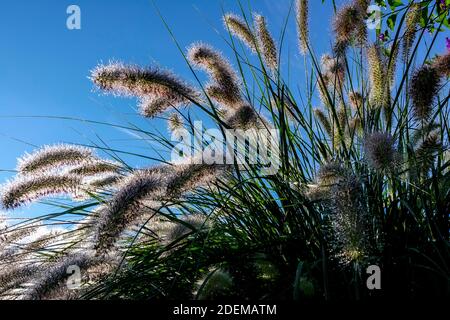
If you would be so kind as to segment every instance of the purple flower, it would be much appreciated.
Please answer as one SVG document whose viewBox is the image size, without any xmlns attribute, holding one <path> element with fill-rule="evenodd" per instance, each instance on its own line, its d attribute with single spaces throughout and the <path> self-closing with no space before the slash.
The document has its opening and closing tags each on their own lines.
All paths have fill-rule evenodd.
<svg viewBox="0 0 450 320">
<path fill-rule="evenodd" d="M 440 0 L 440 6 L 442 10 L 446 10 L 447 8 L 446 1 L 444 0 Z"/>
<path fill-rule="evenodd" d="M 450 38 L 448 37 L 446 37 L 446 47 L 449 52 L 450 52 Z"/>
<path fill-rule="evenodd" d="M 379 40 L 383 42 L 385 41 L 385 35 L 384 34 L 380 34 L 379 36 Z"/>
</svg>

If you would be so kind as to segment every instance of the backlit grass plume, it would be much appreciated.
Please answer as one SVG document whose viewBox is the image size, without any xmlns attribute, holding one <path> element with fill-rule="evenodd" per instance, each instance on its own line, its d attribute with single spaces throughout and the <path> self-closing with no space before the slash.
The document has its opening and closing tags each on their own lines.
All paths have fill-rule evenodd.
<svg viewBox="0 0 450 320">
<path fill-rule="evenodd" d="M 67 287 L 67 280 L 70 275 L 69 271 L 69 267 L 74 267 L 79 268 L 82 272 L 94 263 L 98 263 L 98 259 L 94 258 L 90 253 L 78 253 L 76 254 L 71 254 L 60 259 L 53 265 L 49 266 L 38 273 L 38 277 L 34 279 L 31 287 L 26 290 L 25 297 L 26 300 L 44 300 L 67 299 L 73 298 L 75 293 L 74 290 L 69 290 Z"/>
<path fill-rule="evenodd" d="M 7 227 L 2 230 L 0 230 L 0 252 L 7 246 L 14 243 L 19 241 L 29 236 L 35 232 L 38 228 L 39 226 L 38 224 L 34 224 L 29 226 L 24 226 L 20 228 L 16 228 L 11 230 L 11 227 Z"/>
<path fill-rule="evenodd" d="M 440 79 L 438 73 L 435 68 L 425 65 L 415 71 L 411 79 L 410 93 L 413 105 L 414 116 L 419 120 L 424 121 L 428 119 L 431 115 L 433 110 L 433 104 L 435 100 L 439 87 L 440 83 Z"/>
<path fill-rule="evenodd" d="M 356 41 L 359 44 L 364 44 L 366 40 L 367 34 L 364 18 L 365 12 L 362 12 L 360 7 L 356 3 L 352 3 L 346 5 L 339 9 L 335 17 L 333 25 L 334 32 L 336 37 L 335 52 L 339 55 L 345 52 L 346 48 Z"/>
<path fill-rule="evenodd" d="M 341 177 L 337 183 L 333 185 L 330 192 L 331 208 L 331 214 L 330 216 L 332 228 L 332 244 L 336 256 L 343 265 L 347 265 L 351 263 L 363 264 L 370 254 L 370 242 L 368 230 L 368 213 L 363 198 L 361 183 L 354 175 L 347 175 Z"/>
<path fill-rule="evenodd" d="M 80 176 L 74 175 L 45 173 L 43 174 L 21 177 L 15 179 L 2 186 L 0 196 L 1 205 L 6 209 L 13 209 L 25 204 L 27 204 L 45 197 L 65 194 L 73 197 L 77 197 L 77 192 L 82 180 Z"/>
<path fill-rule="evenodd" d="M 374 132 L 366 137 L 364 142 L 365 154 L 367 160 L 372 167 L 377 170 L 385 171 L 389 171 L 394 169 L 398 165 L 400 160 L 399 155 L 397 152 L 395 143 L 394 139 L 390 134 L 382 132 Z"/>
<path fill-rule="evenodd" d="M 315 109 L 314 110 L 314 114 L 320 123 L 322 127 L 329 136 L 332 136 L 332 128 L 330 123 L 329 118 L 321 109 L 317 108 Z"/>
<path fill-rule="evenodd" d="M 238 76 L 229 63 L 220 53 L 209 46 L 204 44 L 195 44 L 189 48 L 188 53 L 189 61 L 194 65 L 206 71 L 209 75 L 211 79 L 211 83 L 206 88 L 206 93 L 220 104 L 221 104 L 232 109 L 238 108 L 242 103 L 242 99 L 240 91 L 240 82 Z"/>
<path fill-rule="evenodd" d="M 168 128 L 170 132 L 173 132 L 183 127 L 183 122 L 182 118 L 179 113 L 174 112 L 169 115 L 167 122 Z"/>
<path fill-rule="evenodd" d="M 223 16 L 224 23 L 226 28 L 229 29 L 232 34 L 242 40 L 244 44 L 248 46 L 252 51 L 252 52 L 256 52 L 256 38 L 253 32 L 242 18 L 232 13 L 229 13 Z"/>
<path fill-rule="evenodd" d="M 344 63 L 341 59 L 332 57 L 328 54 L 324 54 L 321 58 L 321 64 L 322 70 L 327 80 L 329 80 L 332 85 L 333 83 L 334 90 L 337 94 L 341 94 L 340 87 L 344 84 L 345 76 L 345 67 Z"/>
<path fill-rule="evenodd" d="M 309 19 L 308 10 L 309 5 L 308 0 L 296 0 L 296 16 L 297 28 L 299 39 L 299 45 L 301 54 L 306 54 L 308 50 L 309 44 L 309 26 L 308 17 Z"/>
<path fill-rule="evenodd" d="M 181 164 L 174 167 L 174 175 L 170 179 L 167 186 L 167 190 L 169 194 L 177 196 L 181 195 L 184 192 L 193 190 L 199 187 L 205 186 L 216 181 L 224 171 L 226 165 L 199 163 L 201 164 L 194 163 L 189 164 Z"/>
<path fill-rule="evenodd" d="M 99 217 L 95 227 L 95 242 L 94 246 L 96 250 L 105 251 L 111 248 L 125 229 L 138 218 L 143 205 L 142 201 L 146 199 L 155 200 L 159 198 L 164 191 L 167 184 L 167 178 L 162 175 L 157 169 L 146 169 L 142 170 L 137 170 L 123 180 L 120 184 L 117 191 L 112 198 L 99 213 Z"/>
<path fill-rule="evenodd" d="M 244 104 L 234 111 L 228 113 L 225 118 L 226 123 L 232 128 L 237 129 L 241 129 L 245 130 L 253 128 L 264 128 L 263 120 L 256 112 L 254 108 L 246 104 Z"/>
<path fill-rule="evenodd" d="M 94 69 L 91 74 L 91 78 L 94 84 L 102 91 L 119 95 L 134 96 L 141 99 L 140 111 L 143 116 L 152 117 L 170 108 L 188 104 L 199 97 L 196 90 L 170 72 L 156 68 L 143 68 L 136 66 L 113 62 L 106 65 L 101 65 Z"/>
<path fill-rule="evenodd" d="M 418 22 L 419 24 L 421 13 L 421 9 L 420 4 L 416 3 L 412 3 L 407 12 L 405 20 L 405 30 L 403 36 L 403 53 L 402 51 L 404 61 L 407 61 L 409 57 L 411 49 L 414 43 L 416 36 L 416 30 Z"/>
<path fill-rule="evenodd" d="M 207 231 L 210 227 L 210 223 L 205 215 L 199 214 L 186 215 L 188 216 L 181 217 L 181 222 L 175 221 L 170 221 L 162 222 L 157 224 L 156 228 L 154 228 L 150 225 L 150 228 L 156 233 L 161 241 L 165 245 L 169 245 L 180 240 L 184 237 L 191 233 L 203 231 Z M 151 225 L 154 222 L 150 220 Z"/>
<path fill-rule="evenodd" d="M 259 46 L 261 50 L 264 60 L 267 66 L 274 72 L 278 69 L 278 54 L 275 42 L 267 28 L 267 25 L 265 19 L 262 15 L 256 14 L 255 13 L 254 17 Z"/>
<path fill-rule="evenodd" d="M 434 41 L 417 43 L 417 59 L 411 59 L 397 68 L 397 58 L 403 40 L 403 54 L 413 50 L 419 12 L 430 2 L 391 5 L 382 16 L 381 31 L 374 44 L 369 44 L 365 21 L 369 0 L 349 0 L 347 4 L 336 9 L 333 26 L 335 37 L 328 48 L 313 48 L 308 29 L 308 0 L 296 0 L 299 50 L 309 58 L 298 59 L 284 40 L 291 34 L 287 16 L 277 44 L 269 31 L 264 17 L 254 14 L 250 25 L 241 17 L 249 16 L 242 5 L 242 15 L 226 14 L 223 18 L 226 29 L 258 55 L 249 55 L 246 49 L 227 38 L 233 61 L 210 45 L 199 43 L 192 45 L 180 59 L 185 59 L 204 93 L 164 69 L 114 63 L 99 66 L 90 74 L 94 84 L 103 92 L 137 98 L 141 115 L 148 118 L 168 112 L 150 123 L 110 125 L 137 133 L 133 137 L 147 149 L 128 144 L 126 151 L 112 145 L 118 139 L 99 139 L 102 150 L 111 155 L 111 160 L 98 158 L 91 149 L 68 145 L 58 145 L 37 150 L 19 161 L 17 178 L 1 186 L 0 201 L 3 208 L 11 209 L 48 197 L 59 197 L 43 203 L 58 209 L 0 229 L 0 297 L 38 299 L 169 299 L 238 297 L 249 301 L 303 299 L 362 299 L 443 295 L 449 292 L 448 225 L 448 142 L 448 86 L 449 54 L 432 58 Z M 366 290 L 366 266 L 378 264 L 389 283 L 378 291 Z M 81 272 L 81 287 L 75 290 L 67 289 L 69 266 L 78 266 Z M 28 237 L 25 228 L 37 221 L 63 229 L 54 235 L 40 229 Z M 401 22 L 391 14 L 404 12 L 411 5 L 404 34 Z M 188 139 L 171 133 L 182 128 L 189 133 L 202 133 Z M 183 159 L 174 141 L 195 145 L 183 150 Z M 196 69 L 206 72 L 209 77 L 205 86 Z M 436 32 L 424 14 L 420 23 Z M 167 120 L 168 132 L 161 130 L 161 120 Z M 197 128 L 197 119 L 209 127 Z M 184 110 L 178 108 L 189 104 L 193 106 Z M 318 97 L 322 103 L 313 108 Z"/>
<path fill-rule="evenodd" d="M 447 53 L 439 56 L 435 58 L 432 65 L 433 67 L 441 77 L 450 77 L 450 52 Z"/>
<path fill-rule="evenodd" d="M 415 153 L 415 157 L 418 165 L 421 169 L 425 170 L 425 172 L 432 167 L 436 159 L 437 154 L 442 150 L 442 146 L 441 137 L 438 130 L 433 130 L 428 134 L 420 141 L 417 142 Z"/>
<path fill-rule="evenodd" d="M 16 290 L 21 287 L 24 287 L 24 284 L 30 282 L 38 273 L 39 269 L 37 265 L 33 264 L 26 264 L 14 263 L 7 265 L 2 265 L 0 269 L 0 297 L 4 297 L 5 294 L 12 290 Z M 13 297 L 15 295 L 10 295 Z"/>
<path fill-rule="evenodd" d="M 105 160 L 97 160 L 90 162 L 81 164 L 69 169 L 68 172 L 70 174 L 85 176 L 100 174 L 107 173 L 115 173 L 119 171 L 122 166 L 118 163 L 114 162 Z"/>
<path fill-rule="evenodd" d="M 375 44 L 367 47 L 367 56 L 369 71 L 369 77 L 371 86 L 370 97 L 372 104 L 376 107 L 381 107 L 385 104 L 387 91 L 386 93 L 387 82 L 386 75 L 379 47 Z"/>
<path fill-rule="evenodd" d="M 24 174 L 40 173 L 44 170 L 54 169 L 60 166 L 70 166 L 77 165 L 84 162 L 88 162 L 94 159 L 93 151 L 87 148 L 75 146 L 76 145 L 60 144 L 42 147 L 30 154 L 27 154 L 18 160 L 18 164 L 17 169 L 19 173 Z"/>
<path fill-rule="evenodd" d="M 364 100 L 362 94 L 358 92 L 353 91 L 348 94 L 348 96 L 350 105 L 354 111 L 356 111 L 361 115 L 362 115 L 362 111 Z"/>
</svg>

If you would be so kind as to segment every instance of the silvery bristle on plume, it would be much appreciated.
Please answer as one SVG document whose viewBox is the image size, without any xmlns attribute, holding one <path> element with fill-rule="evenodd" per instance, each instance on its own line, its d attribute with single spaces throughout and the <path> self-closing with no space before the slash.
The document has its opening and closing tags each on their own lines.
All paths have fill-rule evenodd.
<svg viewBox="0 0 450 320">
<path fill-rule="evenodd" d="M 364 143 L 365 156 L 370 166 L 375 169 L 381 171 L 390 171 L 396 168 L 399 163 L 400 159 L 400 155 L 397 151 L 395 141 L 393 137 L 389 134 L 384 132 L 375 132 L 366 136 Z"/>
<path fill-rule="evenodd" d="M 297 28 L 299 39 L 299 46 L 301 54 L 306 54 L 308 50 L 309 44 L 309 33 L 308 10 L 309 5 L 308 0 L 296 0 L 296 18 Z"/>
<path fill-rule="evenodd" d="M 174 132 L 179 129 L 183 128 L 183 120 L 179 113 L 175 112 L 174 112 L 170 114 L 167 121 L 168 128 L 170 133 Z"/>
<path fill-rule="evenodd" d="M 141 101 L 141 113 L 145 116 L 152 117 L 159 113 L 164 111 L 171 107 L 177 107 L 182 105 L 186 105 L 198 99 L 199 95 L 195 89 L 172 73 L 168 71 L 157 68 L 143 68 L 136 66 L 112 62 L 106 65 L 101 65 L 94 69 L 91 74 L 91 79 L 96 86 L 102 91 L 118 95 L 131 96 L 138 97 Z"/>
<path fill-rule="evenodd" d="M 240 106 L 243 102 L 240 90 L 240 81 L 235 71 L 227 60 L 223 57 L 221 53 L 205 44 L 199 43 L 191 46 L 188 50 L 188 58 L 191 64 L 206 71 L 209 74 L 211 81 L 207 86 L 205 90 L 210 97 L 228 108 L 234 109 Z"/>
<path fill-rule="evenodd" d="M 44 174 L 37 175 L 18 177 L 2 186 L 0 193 L 0 204 L 6 209 L 13 209 L 25 204 L 33 202 L 45 197 L 54 196 L 64 194 L 74 197 L 76 197 L 80 186 L 82 182 L 82 178 L 77 175 L 42 173 Z"/>
<path fill-rule="evenodd" d="M 278 51 L 274 40 L 269 31 L 267 27 L 266 21 L 264 16 L 255 13 L 254 17 L 257 34 L 258 41 L 259 45 L 264 61 L 267 66 L 272 72 L 276 72 L 278 68 Z"/>
<path fill-rule="evenodd" d="M 75 294 L 74 290 L 69 290 L 66 283 L 69 276 L 68 269 L 71 266 L 76 266 L 81 269 L 82 273 L 87 268 L 92 265 L 99 262 L 91 253 L 87 252 L 88 253 L 82 253 L 70 254 L 61 258 L 52 265 L 44 269 L 33 282 L 31 287 L 27 289 L 24 298 L 27 300 L 66 299 L 71 298 Z"/>
<path fill-rule="evenodd" d="M 68 173 L 71 174 L 79 175 L 83 176 L 87 176 L 105 173 L 115 173 L 119 171 L 123 167 L 119 163 L 107 160 L 97 160 L 90 162 L 81 164 L 68 169 Z"/>
<path fill-rule="evenodd" d="M 38 149 L 33 152 L 18 159 L 17 171 L 21 174 L 30 174 L 38 172 L 39 173 L 45 170 L 52 169 L 59 166 L 71 166 L 86 162 L 93 161 L 95 158 L 93 151 L 91 149 L 67 144 L 56 144 L 58 145 L 45 146 Z"/>
<path fill-rule="evenodd" d="M 124 230 L 138 218 L 143 205 L 142 201 L 148 199 L 156 200 L 164 194 L 168 177 L 160 172 L 156 169 L 145 169 L 141 170 L 137 170 L 124 179 L 120 184 L 117 191 L 100 212 L 95 227 L 95 241 L 94 248 L 104 253 L 114 245 Z"/>
<path fill-rule="evenodd" d="M 232 13 L 229 13 L 224 15 L 223 19 L 225 28 L 229 29 L 231 33 L 242 41 L 252 52 L 256 52 L 256 39 L 253 32 L 242 18 Z"/>
<path fill-rule="evenodd" d="M 413 110 L 415 118 L 421 121 L 427 121 L 431 117 L 433 109 L 433 105 L 440 86 L 440 78 L 436 69 L 427 65 L 423 65 L 414 72 L 411 79 L 411 84 L 409 90 L 413 106 Z"/>
</svg>

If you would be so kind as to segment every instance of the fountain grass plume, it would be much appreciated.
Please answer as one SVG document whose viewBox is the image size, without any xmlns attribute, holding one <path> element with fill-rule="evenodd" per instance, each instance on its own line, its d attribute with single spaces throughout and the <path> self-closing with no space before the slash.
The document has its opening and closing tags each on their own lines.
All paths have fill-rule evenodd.
<svg viewBox="0 0 450 320">
<path fill-rule="evenodd" d="M 168 118 L 167 123 L 169 131 L 170 132 L 172 133 L 179 129 L 183 128 L 183 120 L 179 113 L 175 112 L 174 112 L 170 114 Z"/>
<path fill-rule="evenodd" d="M 320 123 L 322 127 L 329 136 L 332 136 L 332 130 L 330 122 L 328 117 L 324 112 L 324 111 L 318 108 L 314 109 L 314 114 L 317 119 Z"/>
<path fill-rule="evenodd" d="M 219 103 L 231 109 L 235 109 L 241 105 L 243 101 L 240 91 L 240 80 L 228 61 L 218 51 L 205 44 L 199 43 L 191 46 L 188 50 L 188 59 L 193 65 L 204 70 L 209 74 L 211 81 L 207 86 L 205 90 L 208 95 Z"/>
<path fill-rule="evenodd" d="M 93 161 L 95 158 L 93 151 L 91 149 L 68 144 L 55 144 L 57 145 L 44 146 L 29 154 L 27 154 L 18 159 L 17 171 L 21 174 L 30 174 L 56 168 L 63 166 L 72 166 L 81 163 Z"/>
<path fill-rule="evenodd" d="M 342 177 L 336 184 L 331 187 L 330 196 L 330 208 L 331 212 L 330 216 L 332 231 L 332 251 L 334 255 L 342 265 L 348 265 L 352 263 L 364 264 L 371 252 L 370 241 L 368 229 L 368 215 L 367 208 L 364 202 L 361 184 L 358 178 L 351 174 Z"/>
<path fill-rule="evenodd" d="M 125 65 L 121 63 L 113 62 L 105 65 L 100 65 L 91 72 L 91 79 L 96 86 L 101 90 L 108 93 L 112 93 L 117 95 L 132 96 L 138 97 L 141 101 L 140 109 L 143 116 L 152 117 L 159 113 L 164 111 L 170 107 L 175 107 L 189 104 L 199 98 L 199 94 L 195 89 L 172 73 L 155 67 L 151 68 L 143 68 L 132 65 Z"/>
<path fill-rule="evenodd" d="M 69 267 L 76 266 L 83 272 L 86 268 L 100 262 L 91 253 L 87 252 L 85 253 L 74 253 L 61 257 L 53 264 L 41 269 L 36 279 L 33 279 L 32 285 L 26 292 L 24 296 L 25 300 L 41 300 L 66 299 L 73 298 L 75 294 L 75 290 L 68 290 L 66 282 L 70 274 L 68 273 Z"/>
<path fill-rule="evenodd" d="M 371 167 L 382 172 L 390 171 L 394 170 L 398 166 L 401 159 L 399 154 L 397 151 L 395 141 L 393 137 L 389 134 L 384 132 L 374 132 L 366 137 L 364 143 L 365 156 L 367 160 Z"/>
<path fill-rule="evenodd" d="M 409 92 L 411 96 L 413 107 L 414 116 L 421 121 L 425 121 L 429 119 L 433 110 L 433 105 L 440 86 L 440 79 L 438 73 L 434 68 L 427 65 L 423 65 L 414 72 L 411 79 L 411 84 Z"/>
<path fill-rule="evenodd" d="M 39 175 L 25 176 L 20 176 L 2 186 L 0 194 L 0 202 L 4 209 L 13 209 L 25 204 L 27 204 L 45 197 L 66 194 L 73 197 L 77 197 L 80 186 L 82 182 L 82 178 L 77 175 L 45 173 Z"/>
<path fill-rule="evenodd" d="M 67 170 L 69 174 L 84 176 L 88 176 L 106 173 L 117 173 L 122 167 L 120 163 L 115 162 L 107 160 L 97 160 L 87 163 L 83 163 Z"/>
<path fill-rule="evenodd" d="M 376 107 L 381 107 L 385 104 L 386 100 L 386 77 L 385 70 L 383 64 L 379 47 L 375 43 L 367 48 L 367 56 L 369 71 L 369 77 L 371 86 L 370 97 L 371 103 Z"/>
<path fill-rule="evenodd" d="M 420 4 L 416 3 L 412 3 L 408 10 L 406 14 L 405 23 L 405 30 L 403 36 L 402 42 L 403 48 L 403 59 L 405 62 L 408 61 L 411 49 L 414 43 L 416 36 L 416 30 L 418 22 L 419 24 L 421 13 L 421 9 Z"/>
<path fill-rule="evenodd" d="M 432 67 L 436 70 L 440 77 L 450 77 L 450 52 L 446 53 L 447 54 L 437 56 L 434 60 L 432 64 Z"/>
<path fill-rule="evenodd" d="M 143 201 L 147 199 L 156 200 L 160 198 L 164 193 L 168 177 L 160 173 L 158 167 L 147 169 L 137 170 L 122 180 L 118 186 L 118 189 L 109 202 L 99 211 L 99 215 L 95 227 L 95 239 L 94 248 L 100 252 L 105 252 L 114 245 L 124 230 L 138 218 L 142 207 L 144 206 Z"/>
<path fill-rule="evenodd" d="M 307 53 L 309 45 L 309 24 L 308 20 L 309 16 L 308 12 L 309 10 L 308 6 L 309 6 L 308 0 L 296 0 L 296 16 L 297 30 L 299 38 L 299 44 L 300 52 L 304 55 Z"/>
<path fill-rule="evenodd" d="M 9 291 L 18 288 L 24 284 L 31 281 L 35 277 L 39 270 L 39 267 L 35 264 L 26 264 L 20 263 L 14 262 L 16 263 L 9 264 L 0 268 L 0 298 Z"/>
<path fill-rule="evenodd" d="M 253 52 L 256 52 L 256 39 L 254 34 L 247 24 L 242 18 L 237 15 L 230 13 L 224 15 L 223 19 L 224 23 L 226 29 L 229 29 L 232 34 L 242 40 L 245 45 Z"/>
<path fill-rule="evenodd" d="M 267 27 L 266 21 L 264 16 L 255 13 L 254 18 L 257 33 L 258 43 L 265 63 L 270 70 L 275 73 L 278 68 L 278 54 L 276 44 Z"/>
</svg>

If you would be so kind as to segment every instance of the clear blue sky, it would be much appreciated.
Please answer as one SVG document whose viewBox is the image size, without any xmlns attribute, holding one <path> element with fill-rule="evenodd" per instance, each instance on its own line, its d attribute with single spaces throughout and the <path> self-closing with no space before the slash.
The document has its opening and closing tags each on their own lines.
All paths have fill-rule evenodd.
<svg viewBox="0 0 450 320">
<path fill-rule="evenodd" d="M 152 153 L 149 145 L 138 141 L 129 133 L 108 127 L 72 121 L 55 120 L 46 118 L 29 118 L 29 116 L 64 116 L 122 124 L 130 121 L 146 128 L 162 128 L 162 122 L 145 120 L 135 115 L 135 100 L 101 95 L 94 91 L 88 77 L 89 71 L 99 63 L 114 59 L 142 65 L 158 64 L 169 68 L 187 79 L 193 79 L 190 72 L 160 19 L 151 0 L 132 0 L 128 1 L 110 0 L 46 0 L 32 1 L 16 0 L 3 3 L 0 12 L 0 39 L 2 46 L 0 52 L 0 170 L 15 169 L 16 158 L 40 145 L 61 142 L 69 142 L 87 144 L 94 140 L 98 143 L 97 134 L 113 148 L 143 153 Z M 211 43 L 226 53 L 230 52 L 221 37 L 225 35 L 221 20 L 222 8 L 226 11 L 240 12 L 237 0 L 154 0 L 183 47 L 200 40 Z M 332 13 L 331 0 L 325 6 L 318 0 L 312 0 L 311 5 L 311 38 L 318 54 L 329 51 L 331 36 L 330 18 Z M 267 16 L 270 29 L 277 39 L 292 0 L 242 0 L 244 8 L 251 4 L 252 9 Z M 81 30 L 67 30 L 66 25 L 66 7 L 76 3 L 81 9 Z M 291 17 L 287 38 L 286 47 L 291 53 L 291 64 L 302 61 L 297 52 L 294 21 Z M 291 79 L 300 85 L 304 84 L 300 63 L 292 69 Z M 0 184 L 13 175 L 7 171 L 0 171 Z M 144 165 L 141 159 L 126 157 L 132 165 Z"/>
</svg>

